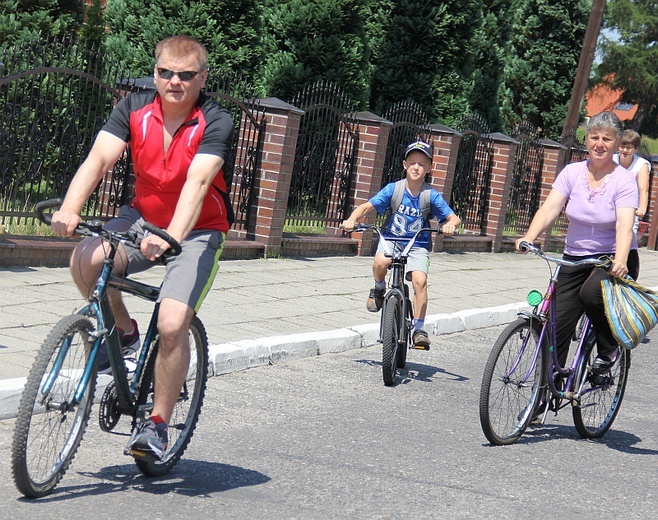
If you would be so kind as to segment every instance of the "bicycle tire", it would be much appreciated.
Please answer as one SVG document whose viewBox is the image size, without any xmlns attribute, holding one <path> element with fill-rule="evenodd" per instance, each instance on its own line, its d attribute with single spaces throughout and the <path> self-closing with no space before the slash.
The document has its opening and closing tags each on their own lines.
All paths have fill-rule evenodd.
<svg viewBox="0 0 658 520">
<path fill-rule="evenodd" d="M 539 405 L 541 395 L 544 390 L 547 359 L 543 348 L 539 349 L 537 360 L 533 367 L 534 356 L 537 349 L 541 328 L 539 322 L 532 322 L 525 318 L 519 318 L 506 327 L 495 342 L 487 361 L 480 390 L 479 411 L 481 426 L 486 438 L 494 445 L 510 445 L 518 440 L 532 420 Z M 521 385 L 521 380 L 529 373 L 529 379 Z"/>
<path fill-rule="evenodd" d="M 631 351 L 622 349 L 617 362 L 606 374 L 596 375 L 591 373 L 591 365 L 596 356 L 596 345 L 592 342 L 581 358 L 578 365 L 576 383 L 578 389 L 585 381 L 579 402 L 573 404 L 572 413 L 575 427 L 580 436 L 587 439 L 602 437 L 611 427 L 619 411 L 625 392 L 631 360 Z"/>
<path fill-rule="evenodd" d="M 382 352 L 382 370 L 384 385 L 391 386 L 395 384 L 398 364 L 399 337 L 400 333 L 399 326 L 400 306 L 398 300 L 393 298 L 386 301 L 383 309 L 382 322 L 382 341 L 383 345 Z"/>
<path fill-rule="evenodd" d="M 407 354 L 410 347 L 412 339 L 411 329 L 405 322 L 406 332 L 406 338 L 407 340 L 404 348 L 399 348 L 397 356 L 397 367 L 400 369 L 404 368 L 406 365 Z M 410 302 L 409 297 L 409 289 L 407 285 L 405 285 L 404 288 L 405 297 L 407 305 L 408 313 L 408 317 L 407 315 L 409 325 L 412 323 L 413 316 L 411 300 Z"/>
<path fill-rule="evenodd" d="M 194 316 L 190 324 L 189 332 L 190 350 L 190 365 L 186 380 L 168 426 L 169 440 L 168 448 L 162 460 L 157 460 L 148 458 L 135 460 L 137 467 L 145 476 L 159 476 L 168 473 L 178 462 L 189 444 L 194 432 L 199 416 L 203 402 L 208 374 L 208 347 L 207 336 L 204 326 L 197 316 Z M 155 367 L 155 360 L 158 347 L 157 342 L 151 350 L 138 392 L 138 405 L 153 403 L 153 383 Z"/>
<path fill-rule="evenodd" d="M 406 365 L 407 354 L 411 344 L 411 329 L 410 327 L 411 321 L 405 322 L 404 327 L 405 327 L 406 339 L 403 346 L 401 344 L 398 348 L 396 361 L 398 369 L 403 369 Z M 409 320 L 411 320 L 411 305 L 409 301 L 407 301 L 409 312 Z"/>
<path fill-rule="evenodd" d="M 66 472 L 80 444 L 89 419 L 96 386 L 95 368 L 79 404 L 71 407 L 69 403 L 88 360 L 92 342 L 88 335 L 95 329 L 92 321 L 84 315 L 72 315 L 64 318 L 57 323 L 46 338 L 29 373 L 19 404 L 12 442 L 12 471 L 16 488 L 27 498 L 39 498 L 51 493 Z M 56 361 L 60 365 L 59 374 L 47 396 L 41 393 L 42 383 L 51 372 Z M 63 344 L 71 340 L 64 358 L 58 360 Z"/>
</svg>

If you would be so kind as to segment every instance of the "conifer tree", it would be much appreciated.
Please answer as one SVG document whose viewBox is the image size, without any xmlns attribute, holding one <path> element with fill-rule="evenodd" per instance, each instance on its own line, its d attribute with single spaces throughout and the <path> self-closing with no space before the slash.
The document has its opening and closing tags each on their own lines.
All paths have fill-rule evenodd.
<svg viewBox="0 0 658 520">
<path fill-rule="evenodd" d="M 429 2 L 422 0 L 374 0 L 373 5 L 373 19 L 380 24 L 371 26 L 373 57 L 371 108 L 380 113 L 396 102 L 410 100 L 420 104 L 431 119 L 451 124 L 464 113 L 469 111 L 468 90 L 473 67 L 474 49 L 474 34 L 481 21 L 481 2 L 476 0 L 444 0 Z"/>
<path fill-rule="evenodd" d="M 128 69 L 135 75 L 151 76 L 153 72 L 153 53 L 156 43 L 166 37 L 179 34 L 195 37 L 205 45 L 209 53 L 208 66 L 210 71 L 234 71 L 247 79 L 255 73 L 261 60 L 259 41 L 260 3 L 254 0 L 107 0 L 105 16 L 109 31 L 106 41 L 107 51 L 121 58 Z"/>
<path fill-rule="evenodd" d="M 365 12 L 363 0 L 265 0 L 264 25 L 266 33 L 264 48 L 265 61 L 261 78 L 263 89 L 268 95 L 290 100 L 307 85 L 322 79 L 330 81 L 340 86 L 347 96 L 363 108 L 368 98 L 367 63 L 368 59 L 363 21 Z"/>
<path fill-rule="evenodd" d="M 483 22 L 476 32 L 475 39 L 475 62 L 469 99 L 470 108 L 484 117 L 492 131 L 503 131 L 504 127 L 499 105 L 500 92 L 503 82 L 503 73 L 511 35 L 511 26 L 512 0 L 484 0 L 483 5 Z"/>
<path fill-rule="evenodd" d="M 559 138 L 570 99 L 591 6 L 589 0 L 517 0 L 518 6 L 514 18 L 510 52 L 505 69 L 505 87 L 502 93 L 501 106 L 508 131 L 521 121 L 528 121 L 549 137 Z"/>
<path fill-rule="evenodd" d="M 0 44 L 9 45 L 19 40 L 33 38 L 38 35 L 45 37 L 52 35 L 68 35 L 77 30 L 83 19 L 83 4 L 81 0 L 0 0 Z"/>
<path fill-rule="evenodd" d="M 86 42 L 101 44 L 104 40 L 106 35 L 105 24 L 101 0 L 93 0 L 93 2 L 86 7 L 85 12 L 86 14 L 85 21 L 81 29 L 81 36 Z"/>
</svg>

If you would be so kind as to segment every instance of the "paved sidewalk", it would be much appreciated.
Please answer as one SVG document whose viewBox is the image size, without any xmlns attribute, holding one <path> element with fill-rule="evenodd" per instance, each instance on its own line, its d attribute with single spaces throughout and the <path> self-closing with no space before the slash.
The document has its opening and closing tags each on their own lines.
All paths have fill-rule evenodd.
<svg viewBox="0 0 658 520">
<path fill-rule="evenodd" d="M 379 315 L 366 311 L 365 301 L 372 282 L 371 257 L 332 257 L 328 258 L 240 260 L 222 261 L 216 280 L 199 313 L 208 333 L 213 375 L 303 357 L 373 345 L 378 339 Z M 441 349 L 441 334 L 502 324 L 513 320 L 520 309 L 525 308 L 525 297 L 530 289 L 545 290 L 549 273 L 546 263 L 533 256 L 510 253 L 432 253 L 429 283 L 429 304 L 426 328 L 432 336 L 432 349 Z M 17 396 L 40 345 L 54 324 L 83 303 L 71 281 L 67 268 L 8 268 L 0 271 L 0 418 L 9 417 L 17 402 Z M 658 252 L 641 250 L 641 282 L 649 287 L 658 286 Z M 125 301 L 142 328 L 146 328 L 151 309 L 150 303 L 129 296 Z M 148 283 L 158 284 L 162 275 L 162 267 L 134 277 Z"/>
</svg>

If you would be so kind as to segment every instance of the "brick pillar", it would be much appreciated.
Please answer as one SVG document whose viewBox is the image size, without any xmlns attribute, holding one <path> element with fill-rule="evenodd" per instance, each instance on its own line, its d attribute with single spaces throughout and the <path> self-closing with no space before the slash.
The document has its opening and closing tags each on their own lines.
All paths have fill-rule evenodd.
<svg viewBox="0 0 658 520">
<path fill-rule="evenodd" d="M 254 204 L 256 209 L 250 219 L 255 219 L 255 223 L 249 222 L 248 229 L 254 229 L 253 237 L 256 241 L 265 244 L 265 256 L 279 255 L 281 251 L 283 231 L 300 124 L 303 111 L 276 98 L 265 98 L 260 103 L 265 110 L 266 130 L 263 148 L 260 174 L 255 181 L 256 198 Z"/>
<path fill-rule="evenodd" d="M 359 112 L 354 116 L 360 127 L 359 147 L 357 154 L 357 159 L 355 177 L 353 184 L 353 191 L 350 195 L 354 208 L 367 201 L 380 190 L 388 140 L 392 123 L 370 112 Z M 352 238 L 359 240 L 358 251 L 358 256 L 367 256 L 371 254 L 375 238 L 372 232 L 353 233 Z M 374 224 L 376 215 L 372 211 L 363 221 L 365 223 Z"/>
<path fill-rule="evenodd" d="M 540 204 L 543 204 L 551 190 L 554 182 L 564 165 L 564 160 L 567 149 L 564 145 L 549 139 L 542 139 L 541 142 L 544 150 L 542 175 L 540 195 Z M 545 233 L 538 237 L 538 241 L 542 249 L 546 249 L 546 245 L 551 236 L 551 227 Z"/>
<path fill-rule="evenodd" d="M 487 216 L 486 235 L 492 238 L 492 252 L 501 252 L 502 240 L 505 221 L 505 215 L 508 204 L 517 148 L 519 142 L 501 133 L 496 132 L 488 136 L 493 140 L 494 154 L 488 197 L 489 201 Z"/>
<path fill-rule="evenodd" d="M 446 202 L 449 204 L 453 185 L 458 152 L 462 136 L 460 133 L 442 124 L 435 124 L 430 127 L 431 140 L 433 145 L 433 158 L 432 165 L 431 186 L 442 194 Z M 439 252 L 443 250 L 443 235 L 434 235 L 432 242 L 432 251 Z"/>
</svg>

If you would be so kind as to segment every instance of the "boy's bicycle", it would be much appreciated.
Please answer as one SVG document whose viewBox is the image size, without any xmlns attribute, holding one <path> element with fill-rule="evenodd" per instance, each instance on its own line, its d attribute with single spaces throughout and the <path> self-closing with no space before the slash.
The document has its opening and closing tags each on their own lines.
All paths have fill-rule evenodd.
<svg viewBox="0 0 658 520">
<path fill-rule="evenodd" d="M 380 332 L 380 341 L 383 345 L 382 366 L 383 379 L 386 386 L 392 386 L 396 383 L 398 369 L 404 368 L 406 364 L 407 349 L 413 348 L 412 333 L 413 308 L 409 293 L 409 288 L 405 279 L 405 268 L 409 253 L 419 235 L 424 232 L 433 232 L 440 233 L 441 229 L 425 228 L 420 229 L 410 238 L 385 238 L 380 226 L 359 224 L 354 228 L 355 232 L 370 230 L 376 233 L 387 257 L 392 259 L 389 269 L 392 273 L 389 280 L 389 288 L 384 297 L 381 313 Z"/>
<path fill-rule="evenodd" d="M 102 345 L 106 345 L 113 376 L 100 399 L 99 421 L 102 431 L 112 431 L 123 414 L 130 418 L 133 432 L 124 453 L 133 456 L 140 471 L 149 476 L 165 474 L 175 466 L 191 440 L 199 415 L 206 387 L 208 363 L 208 347 L 205 329 L 196 315 L 191 322 L 189 333 L 190 363 L 187 377 L 169 424 L 169 445 L 161 461 L 131 452 L 129 447 L 140 423 L 146 419 L 153 406 L 153 385 L 155 361 L 158 350 L 157 323 L 159 304 L 155 305 L 134 372 L 127 374 L 118 333 L 107 292 L 109 286 L 153 302 L 157 300 L 160 289 L 123 277 L 113 275 L 112 271 L 119 244 L 123 242 L 140 242 L 135 233 L 108 231 L 98 219 L 91 222 L 81 222 L 75 232 L 81 235 L 102 237 L 107 245 L 106 256 L 93 293 L 84 307 L 56 324 L 44 342 L 30 371 L 19 405 L 12 443 L 12 468 L 15 485 L 22 494 L 31 498 L 41 497 L 51 492 L 66 472 L 80 444 L 91 413 L 97 382 L 98 355 Z M 43 211 L 60 206 L 61 199 L 39 202 L 35 208 L 41 221 L 49 225 L 51 217 Z M 169 254 L 178 254 L 181 246 L 163 230 L 147 223 L 145 228 L 167 241 L 171 247 Z"/>
<path fill-rule="evenodd" d="M 547 261 L 556 265 L 550 277 L 548 288 L 544 296 L 537 291 L 530 291 L 527 302 L 535 307 L 532 313 L 525 313 L 505 328 L 495 343 L 487 362 L 481 386 L 479 408 L 481 426 L 486 437 L 494 445 L 508 445 L 517 441 L 532 421 L 539 420 L 543 423 L 550 409 L 556 414 L 567 405 L 571 405 L 575 428 L 583 438 L 598 438 L 605 434 L 611 426 L 619 410 L 624 394 L 631 362 L 631 352 L 622 348 L 614 366 L 603 374 L 593 372 L 591 366 L 596 356 L 594 331 L 588 319 L 584 319 L 575 352 L 570 366 L 561 366 L 555 348 L 556 324 L 556 304 L 555 291 L 561 266 L 593 266 L 610 269 L 611 261 L 592 258 L 574 262 L 552 257 L 527 242 L 522 242 L 519 250 L 531 252 Z"/>
</svg>

